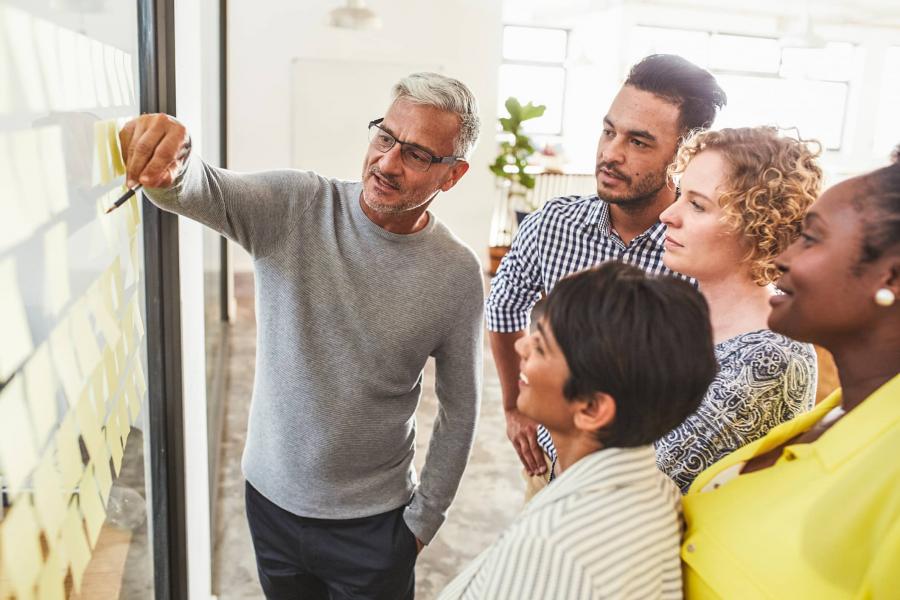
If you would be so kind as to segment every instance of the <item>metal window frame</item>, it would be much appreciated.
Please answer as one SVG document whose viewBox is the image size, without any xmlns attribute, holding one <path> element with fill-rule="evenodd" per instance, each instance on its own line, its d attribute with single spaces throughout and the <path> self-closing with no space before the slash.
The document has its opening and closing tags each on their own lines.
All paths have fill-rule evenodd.
<svg viewBox="0 0 900 600">
<path fill-rule="evenodd" d="M 174 214 L 161 211 L 142 196 L 147 327 L 148 388 L 153 557 L 155 596 L 157 600 L 186 599 L 188 591 L 187 538 L 185 516 L 185 479 L 183 414 L 178 219 Z M 138 0 L 139 54 L 139 72 L 141 84 L 140 113 L 156 112 L 175 113 L 174 0 Z"/>
</svg>

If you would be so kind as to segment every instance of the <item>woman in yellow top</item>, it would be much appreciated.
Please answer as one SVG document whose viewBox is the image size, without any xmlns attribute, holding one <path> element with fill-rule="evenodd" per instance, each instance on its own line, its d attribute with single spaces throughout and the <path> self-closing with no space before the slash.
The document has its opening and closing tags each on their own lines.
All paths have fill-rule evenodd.
<svg viewBox="0 0 900 600">
<path fill-rule="evenodd" d="M 683 500 L 686 528 L 682 549 L 686 598 L 774 598 L 827 600 L 833 598 L 900 598 L 900 306 L 900 146 L 893 165 L 841 183 L 826 191 L 805 217 L 802 237 L 785 251 L 776 263 L 782 272 L 778 285 L 785 294 L 771 298 L 770 328 L 798 340 L 819 344 L 833 353 L 843 387 L 810 412 L 776 427 L 767 435 L 729 455 L 699 475 Z"/>
</svg>

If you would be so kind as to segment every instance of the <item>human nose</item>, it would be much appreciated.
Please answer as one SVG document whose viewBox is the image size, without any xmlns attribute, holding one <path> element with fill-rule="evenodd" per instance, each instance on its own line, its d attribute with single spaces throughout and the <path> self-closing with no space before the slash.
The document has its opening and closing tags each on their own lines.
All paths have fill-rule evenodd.
<svg viewBox="0 0 900 600">
<path fill-rule="evenodd" d="M 528 355 L 528 348 L 529 344 L 527 335 L 526 335 L 516 340 L 514 344 L 515 350 L 519 356 L 522 360 L 526 359 Z"/>
<path fill-rule="evenodd" d="M 660 215 L 660 221 L 669 228 L 677 228 L 681 226 L 682 221 L 680 213 L 680 200 L 677 200 L 669 205 Z"/>
<path fill-rule="evenodd" d="M 624 154 L 623 145 L 621 141 L 621 136 L 614 135 L 608 136 L 604 131 L 601 135 L 598 145 L 598 150 L 597 154 L 598 162 L 621 164 L 624 160 Z"/>
<path fill-rule="evenodd" d="M 398 173 L 402 171 L 402 146 L 399 142 L 395 142 L 391 148 L 382 154 L 378 161 L 379 168 L 384 172 L 389 173 Z"/>
<path fill-rule="evenodd" d="M 790 263 L 795 249 L 801 241 L 799 238 L 790 245 L 780 254 L 773 260 L 776 268 L 781 275 L 789 271 Z"/>
</svg>

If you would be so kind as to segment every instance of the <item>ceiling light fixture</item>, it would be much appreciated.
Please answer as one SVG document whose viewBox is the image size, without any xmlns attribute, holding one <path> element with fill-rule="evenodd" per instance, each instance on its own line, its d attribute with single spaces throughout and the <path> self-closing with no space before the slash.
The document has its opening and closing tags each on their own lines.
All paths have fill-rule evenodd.
<svg viewBox="0 0 900 600">
<path fill-rule="evenodd" d="M 329 25 L 334 27 L 357 30 L 368 30 L 379 29 L 381 26 L 381 20 L 373 11 L 366 6 L 365 0 L 347 0 L 346 5 L 335 9 L 331 10 L 329 14 Z"/>
</svg>

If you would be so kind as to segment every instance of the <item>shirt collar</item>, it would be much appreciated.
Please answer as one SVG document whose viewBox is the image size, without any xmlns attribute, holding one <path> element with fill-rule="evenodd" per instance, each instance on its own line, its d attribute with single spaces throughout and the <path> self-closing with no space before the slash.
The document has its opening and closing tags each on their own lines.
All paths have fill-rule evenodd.
<svg viewBox="0 0 900 600">
<path fill-rule="evenodd" d="M 608 237 L 612 234 L 612 230 L 609 203 L 601 199 L 597 195 L 591 198 L 589 205 L 582 227 L 584 231 L 599 230 L 602 236 Z M 666 233 L 666 226 L 662 223 L 658 221 L 649 228 L 635 238 L 636 241 L 645 237 L 649 238 L 653 244 L 661 249 L 663 246 Z"/>
<path fill-rule="evenodd" d="M 554 503 L 571 495 L 589 490 L 594 492 L 607 488 L 620 487 L 653 480 L 652 476 L 658 472 L 656 465 L 655 452 L 651 445 L 631 448 L 607 448 L 591 453 L 566 469 L 553 483 L 537 494 L 525 508 L 522 514 L 527 514 Z"/>
<path fill-rule="evenodd" d="M 896 375 L 843 417 L 817 440 L 810 445 L 812 450 L 819 456 L 826 468 L 831 469 L 840 465 L 884 433 L 900 425 L 900 375 Z M 837 391 L 837 404 L 841 401 L 840 391 Z"/>
</svg>

